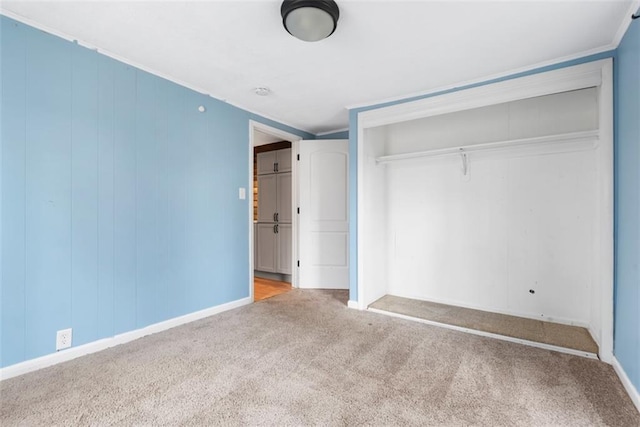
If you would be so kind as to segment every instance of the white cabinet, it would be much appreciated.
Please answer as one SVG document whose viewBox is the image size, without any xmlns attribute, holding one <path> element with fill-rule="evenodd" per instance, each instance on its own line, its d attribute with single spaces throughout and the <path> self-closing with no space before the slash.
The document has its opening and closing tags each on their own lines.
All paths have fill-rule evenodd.
<svg viewBox="0 0 640 427">
<path fill-rule="evenodd" d="M 258 223 L 256 227 L 256 234 L 255 238 L 256 242 L 256 254 L 255 269 L 260 271 L 271 272 L 276 272 L 277 245 L 276 241 L 275 224 L 262 224 Z"/>
<path fill-rule="evenodd" d="M 292 224 L 278 224 L 276 229 L 277 233 L 276 236 L 277 256 L 276 265 L 278 273 L 292 275 Z"/>
<path fill-rule="evenodd" d="M 257 153 L 257 175 L 271 174 L 275 173 L 275 166 L 277 159 L 276 151 L 268 151 L 270 152 Z"/>
<path fill-rule="evenodd" d="M 284 274 L 292 274 L 292 186 L 291 165 L 291 149 L 280 150 L 261 153 L 257 154 L 258 208 L 258 223 L 256 224 L 255 239 L 256 252 L 255 257 L 255 269 L 259 271 Z"/>
<path fill-rule="evenodd" d="M 258 223 L 264 223 L 275 222 L 278 209 L 278 190 L 277 179 L 278 175 L 274 174 L 268 175 L 258 175 Z"/>
<path fill-rule="evenodd" d="M 283 149 L 276 151 L 276 172 L 281 173 L 287 172 L 291 172 L 292 168 L 292 155 L 290 147 L 289 149 Z"/>
<path fill-rule="evenodd" d="M 291 263 L 292 257 L 292 228 L 291 224 L 262 224 L 258 223 L 256 227 L 256 254 L 255 269 L 259 271 L 286 274 L 292 274 L 292 267 Z"/>
<path fill-rule="evenodd" d="M 292 182 L 291 173 L 286 173 L 282 174 L 274 174 L 258 176 L 258 223 L 269 222 L 279 222 L 290 223 L 292 212 L 291 190 Z"/>
<path fill-rule="evenodd" d="M 291 172 L 291 148 L 273 151 L 265 152 L 257 154 L 257 174 L 260 175 L 278 173 Z"/>
<path fill-rule="evenodd" d="M 276 221 L 282 223 L 291 223 L 292 219 L 292 178 L 291 173 L 285 173 L 283 174 L 276 174 L 276 189 L 277 187 L 276 196 L 277 201 L 276 204 L 277 208 L 276 213 Z"/>
</svg>

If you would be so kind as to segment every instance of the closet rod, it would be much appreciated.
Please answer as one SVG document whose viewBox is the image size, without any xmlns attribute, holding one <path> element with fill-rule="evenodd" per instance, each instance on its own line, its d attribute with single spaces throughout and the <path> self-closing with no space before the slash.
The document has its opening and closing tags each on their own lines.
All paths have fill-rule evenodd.
<svg viewBox="0 0 640 427">
<path fill-rule="evenodd" d="M 477 151 L 482 151 L 507 148 L 549 143 L 553 143 L 574 142 L 584 140 L 597 140 L 599 137 L 599 130 L 574 132 L 538 137 L 511 140 L 452 147 L 429 150 L 417 152 L 406 153 L 376 157 L 376 163 L 381 164 L 423 157 L 431 157 L 443 155 L 466 153 Z"/>
</svg>

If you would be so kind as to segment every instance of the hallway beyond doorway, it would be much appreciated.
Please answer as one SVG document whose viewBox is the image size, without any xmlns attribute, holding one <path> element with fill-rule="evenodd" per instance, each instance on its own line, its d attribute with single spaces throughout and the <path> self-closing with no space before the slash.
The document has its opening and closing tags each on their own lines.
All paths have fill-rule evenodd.
<svg viewBox="0 0 640 427">
<path fill-rule="evenodd" d="M 271 280 L 258 277 L 254 277 L 254 301 L 258 301 L 262 300 L 281 294 L 285 293 L 291 290 L 292 288 L 291 284 L 286 282 Z"/>
</svg>

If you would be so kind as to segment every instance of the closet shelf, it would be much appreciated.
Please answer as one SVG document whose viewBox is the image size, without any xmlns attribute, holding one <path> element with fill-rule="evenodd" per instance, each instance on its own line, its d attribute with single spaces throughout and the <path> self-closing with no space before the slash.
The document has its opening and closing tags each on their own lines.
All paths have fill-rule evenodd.
<svg viewBox="0 0 640 427">
<path fill-rule="evenodd" d="M 599 130 L 574 132 L 538 137 L 518 139 L 486 143 L 429 150 L 417 152 L 406 153 L 376 157 L 375 160 L 377 164 L 381 164 L 424 157 L 431 157 L 454 154 L 469 153 L 479 151 L 506 149 L 515 147 L 530 146 L 542 144 L 588 141 L 594 141 L 599 139 Z"/>
</svg>

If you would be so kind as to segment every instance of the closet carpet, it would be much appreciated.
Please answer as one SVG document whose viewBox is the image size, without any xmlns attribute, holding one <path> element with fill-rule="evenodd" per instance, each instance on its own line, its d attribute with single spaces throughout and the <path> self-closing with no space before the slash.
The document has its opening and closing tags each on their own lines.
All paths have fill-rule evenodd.
<svg viewBox="0 0 640 427">
<path fill-rule="evenodd" d="M 509 426 L 590 425 L 639 426 L 640 417 L 610 365 L 598 361 L 482 337 L 368 312 L 346 309 L 347 292 L 295 290 L 290 292 L 59 365 L 0 382 L 0 422 L 1 426 L 26 425 L 351 425 L 466 425 Z"/>
<path fill-rule="evenodd" d="M 369 306 L 372 308 L 431 321 L 495 334 L 582 351 L 598 355 L 598 347 L 586 328 L 578 327 L 495 313 L 418 300 L 386 295 Z"/>
</svg>

